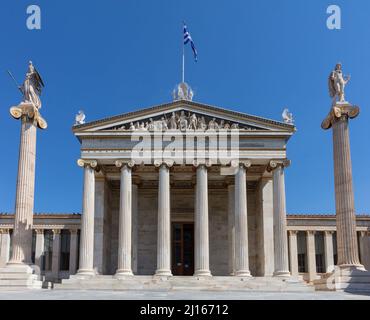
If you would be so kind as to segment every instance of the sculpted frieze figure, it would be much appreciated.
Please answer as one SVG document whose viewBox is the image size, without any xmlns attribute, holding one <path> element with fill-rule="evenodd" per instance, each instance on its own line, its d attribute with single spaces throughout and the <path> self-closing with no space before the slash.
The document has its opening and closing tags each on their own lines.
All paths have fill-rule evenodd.
<svg viewBox="0 0 370 320">
<path fill-rule="evenodd" d="M 190 117 L 189 124 L 189 129 L 191 129 L 196 130 L 198 126 L 198 120 L 196 115 L 194 114 Z"/>
<path fill-rule="evenodd" d="M 335 69 L 330 73 L 328 81 L 329 91 L 330 97 L 333 98 L 333 104 L 334 106 L 337 102 L 337 101 L 341 102 L 345 102 L 345 87 L 349 81 L 350 80 L 350 76 L 344 76 L 342 70 L 342 65 L 343 64 L 339 63 L 335 66 Z"/>
<path fill-rule="evenodd" d="M 177 128 L 177 120 L 175 112 L 172 112 L 172 114 L 170 120 L 170 129 L 172 130 L 176 130 Z"/>
</svg>

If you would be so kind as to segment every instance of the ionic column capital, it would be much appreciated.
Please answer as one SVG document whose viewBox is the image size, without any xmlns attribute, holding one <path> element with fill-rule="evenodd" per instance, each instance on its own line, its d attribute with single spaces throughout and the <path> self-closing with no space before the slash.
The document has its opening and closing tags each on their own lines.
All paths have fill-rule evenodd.
<svg viewBox="0 0 370 320">
<path fill-rule="evenodd" d="M 39 229 L 35 229 L 33 230 L 37 233 L 35 234 L 44 234 L 44 229 L 43 229 L 37 228 Z"/>
<path fill-rule="evenodd" d="M 84 167 L 89 167 L 93 169 L 96 169 L 98 165 L 97 161 L 95 160 L 79 159 L 77 161 L 78 166 L 82 167 L 86 168 Z"/>
<path fill-rule="evenodd" d="M 333 235 L 335 231 L 331 230 L 324 230 L 324 235 Z"/>
<path fill-rule="evenodd" d="M 252 165 L 252 161 L 250 160 L 233 160 L 230 162 L 230 166 L 233 168 L 237 168 L 242 166 L 243 167 L 247 169 L 251 167 Z"/>
<path fill-rule="evenodd" d="M 206 166 L 204 167 L 209 168 L 213 165 L 212 164 L 211 160 L 194 160 L 193 162 L 193 166 L 197 168 L 201 166 Z"/>
<path fill-rule="evenodd" d="M 122 168 L 127 167 L 131 169 L 135 166 L 135 161 L 133 160 L 126 161 L 124 160 L 116 160 L 115 162 L 115 166 L 122 169 Z"/>
<path fill-rule="evenodd" d="M 56 235 L 60 235 L 61 233 L 61 229 L 52 229 L 53 234 Z"/>
<path fill-rule="evenodd" d="M 314 230 L 306 230 L 306 234 L 309 235 L 315 235 L 316 233 L 316 231 Z"/>
<path fill-rule="evenodd" d="M 69 229 L 70 234 L 73 235 L 77 235 L 78 234 L 78 230 L 76 229 Z"/>
<path fill-rule="evenodd" d="M 284 160 L 271 160 L 268 165 L 267 170 L 269 172 L 273 171 L 279 167 L 285 168 L 290 166 L 291 165 L 291 161 L 287 159 L 282 159 Z"/>
<path fill-rule="evenodd" d="M 2 228 L 1 230 L 0 228 L 0 234 L 9 234 L 10 230 L 11 229 L 6 228 Z"/>
<path fill-rule="evenodd" d="M 155 167 L 159 168 L 163 165 L 167 167 L 168 168 L 169 168 L 173 167 L 174 163 L 174 161 L 170 159 L 165 159 L 167 160 L 155 160 L 154 163 Z"/>
<path fill-rule="evenodd" d="M 296 236 L 298 234 L 298 230 L 288 230 L 289 237 L 290 236 Z"/>
</svg>

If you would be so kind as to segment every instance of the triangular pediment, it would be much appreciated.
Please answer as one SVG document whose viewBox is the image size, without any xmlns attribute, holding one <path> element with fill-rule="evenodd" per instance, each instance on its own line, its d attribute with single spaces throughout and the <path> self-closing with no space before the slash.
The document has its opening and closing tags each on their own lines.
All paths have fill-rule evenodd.
<svg viewBox="0 0 370 320">
<path fill-rule="evenodd" d="M 165 130 L 178 129 L 182 130 L 187 129 L 201 130 L 212 129 L 239 129 L 245 131 L 282 131 L 291 133 L 295 131 L 294 125 L 284 123 L 260 117 L 250 115 L 225 109 L 195 102 L 182 100 L 156 106 L 116 116 L 79 125 L 73 127 L 74 133 L 90 133 L 116 131 L 129 132 L 135 130 Z"/>
</svg>

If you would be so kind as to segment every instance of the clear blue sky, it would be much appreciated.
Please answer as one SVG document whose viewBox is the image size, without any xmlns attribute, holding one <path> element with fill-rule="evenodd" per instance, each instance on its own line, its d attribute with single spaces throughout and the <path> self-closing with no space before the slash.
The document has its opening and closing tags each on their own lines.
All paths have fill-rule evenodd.
<svg viewBox="0 0 370 320">
<path fill-rule="evenodd" d="M 198 63 L 194 64 L 188 47 L 187 80 L 196 92 L 195 100 L 269 118 L 280 120 L 283 108 L 287 106 L 294 114 L 298 131 L 288 144 L 288 154 L 293 164 L 286 172 L 287 206 L 288 213 L 334 213 L 333 167 L 331 133 L 321 130 L 320 125 L 330 106 L 327 87 L 327 77 L 336 62 L 342 61 L 345 73 L 353 75 L 347 90 L 347 99 L 363 108 L 360 117 L 351 122 L 351 140 L 356 209 L 358 213 L 370 212 L 369 173 L 370 103 L 369 87 L 370 55 L 370 2 L 366 0 L 329 1 L 285 0 L 223 0 L 181 1 L 167 0 L 43 1 L 5 0 L 1 2 L 0 105 L 0 129 L 2 141 L 0 192 L 0 211 L 14 211 L 20 123 L 9 117 L 9 106 L 19 103 L 20 95 L 4 71 L 10 68 L 20 83 L 23 80 L 29 58 L 35 63 L 47 84 L 43 94 L 43 114 L 50 127 L 44 132 L 38 131 L 36 189 L 35 212 L 77 212 L 81 211 L 82 171 L 76 164 L 79 154 L 79 144 L 71 132 L 75 114 L 82 108 L 86 113 L 89 121 L 145 107 L 170 101 L 172 89 L 181 77 L 181 45 L 182 39 L 181 20 L 186 21 L 198 50 Z M 42 31 L 29 31 L 26 27 L 26 7 L 31 4 L 39 4 L 42 11 Z M 326 7 L 334 3 L 342 7 L 342 30 L 331 31 L 326 28 Z"/>
</svg>

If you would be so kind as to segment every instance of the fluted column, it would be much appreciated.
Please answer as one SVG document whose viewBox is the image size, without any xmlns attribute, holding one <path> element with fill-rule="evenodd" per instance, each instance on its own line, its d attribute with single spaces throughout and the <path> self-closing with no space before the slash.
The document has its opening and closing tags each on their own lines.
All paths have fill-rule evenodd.
<svg viewBox="0 0 370 320">
<path fill-rule="evenodd" d="M 78 230 L 73 229 L 71 230 L 70 231 L 70 246 L 69 265 L 69 274 L 72 275 L 76 274 L 77 269 L 78 265 L 77 256 L 78 258 Z"/>
<path fill-rule="evenodd" d="M 285 186 L 284 167 L 288 167 L 290 163 L 287 159 L 283 161 L 271 161 L 269 170 L 273 170 L 273 191 L 274 237 L 274 255 L 275 265 L 274 276 L 290 276 L 289 267 L 287 233 L 286 208 Z"/>
<path fill-rule="evenodd" d="M 233 184 L 229 184 L 228 187 L 228 241 L 229 271 L 229 275 L 234 276 L 235 274 L 235 187 Z"/>
<path fill-rule="evenodd" d="M 97 166 L 97 162 L 94 160 L 80 160 L 78 162 L 79 166 L 84 167 L 83 203 L 81 223 L 80 244 L 80 257 L 78 274 L 81 275 L 91 276 L 95 274 L 93 263 L 94 243 L 94 216 L 95 194 L 95 173 L 94 171 Z"/>
<path fill-rule="evenodd" d="M 315 232 L 313 231 L 306 231 L 306 238 L 307 254 L 308 276 L 308 280 L 311 282 L 316 279 L 317 275 L 316 268 L 316 260 L 315 239 Z"/>
<path fill-rule="evenodd" d="M 4 267 L 9 260 L 10 246 L 10 236 L 9 229 L 5 229 L 0 229 L 0 245 L 1 243 L 0 252 L 0 267 Z"/>
<path fill-rule="evenodd" d="M 244 163 L 240 163 L 235 176 L 235 275 L 243 277 L 250 276 L 249 265 L 248 235 L 248 226 L 247 203 L 247 172 L 246 168 L 250 168 L 251 164 L 249 161 Z"/>
<path fill-rule="evenodd" d="M 171 231 L 170 208 L 170 167 L 172 167 L 173 163 L 172 161 L 167 161 L 163 162 L 155 162 L 156 167 L 159 167 L 159 178 L 158 201 L 158 227 L 157 250 L 157 269 L 155 275 L 158 276 L 172 276 L 171 267 Z"/>
<path fill-rule="evenodd" d="M 349 129 L 349 119 L 357 117 L 360 111 L 358 107 L 347 104 L 337 104 L 332 107 L 331 111 L 322 124 L 322 128 L 326 130 L 332 127 L 333 131 L 334 178 L 335 182 L 336 215 L 337 229 L 337 244 L 338 266 L 345 268 L 350 267 L 364 269 L 360 262 L 357 242 L 356 223 L 352 175 L 352 167 L 350 150 Z"/>
<path fill-rule="evenodd" d="M 329 273 L 333 271 L 334 271 L 334 260 L 333 241 L 333 231 L 324 231 L 324 239 L 325 259 L 325 264 L 326 272 Z"/>
<path fill-rule="evenodd" d="M 132 258 L 131 254 L 132 250 L 132 167 L 135 165 L 131 162 L 127 163 L 123 163 L 122 161 L 116 161 L 116 166 L 121 168 L 120 195 L 120 203 L 119 226 L 119 240 L 118 263 L 118 268 L 116 272 L 116 276 L 132 276 Z"/>
<path fill-rule="evenodd" d="M 37 130 L 35 118 L 30 119 L 27 115 L 22 115 L 21 120 L 21 130 L 19 154 L 18 165 L 18 172 L 16 192 L 15 214 L 12 244 L 12 255 L 8 264 L 31 264 L 32 246 L 32 229 L 33 221 L 34 199 L 35 172 L 36 150 L 36 136 Z"/>
<path fill-rule="evenodd" d="M 132 247 L 132 263 L 133 273 L 137 275 L 138 269 L 138 226 L 139 228 L 138 219 L 138 186 L 135 181 L 133 181 L 132 188 L 132 242 L 133 240 Z"/>
<path fill-rule="evenodd" d="M 360 250 L 360 260 L 362 264 L 368 272 L 370 269 L 370 232 L 368 231 L 361 231 L 360 234 L 359 244 Z"/>
<path fill-rule="evenodd" d="M 293 277 L 297 277 L 299 274 L 298 263 L 298 259 L 297 240 L 297 231 L 293 230 L 291 230 L 287 233 L 289 233 L 289 249 L 290 259 L 290 270 L 291 274 Z"/>
<path fill-rule="evenodd" d="M 53 232 L 53 244 L 52 263 L 52 274 L 54 279 L 58 279 L 59 277 L 60 263 L 60 259 L 61 239 L 61 230 L 59 229 L 54 229 Z"/>
<path fill-rule="evenodd" d="M 36 234 L 35 255 L 35 265 L 37 265 L 40 269 L 41 270 L 43 269 L 43 265 L 44 249 L 44 230 L 42 229 L 37 229 L 35 230 Z"/>
<path fill-rule="evenodd" d="M 195 208 L 195 276 L 211 276 L 209 265 L 209 228 L 208 205 L 208 170 L 206 164 L 201 164 L 195 163 L 197 175 Z"/>
</svg>

